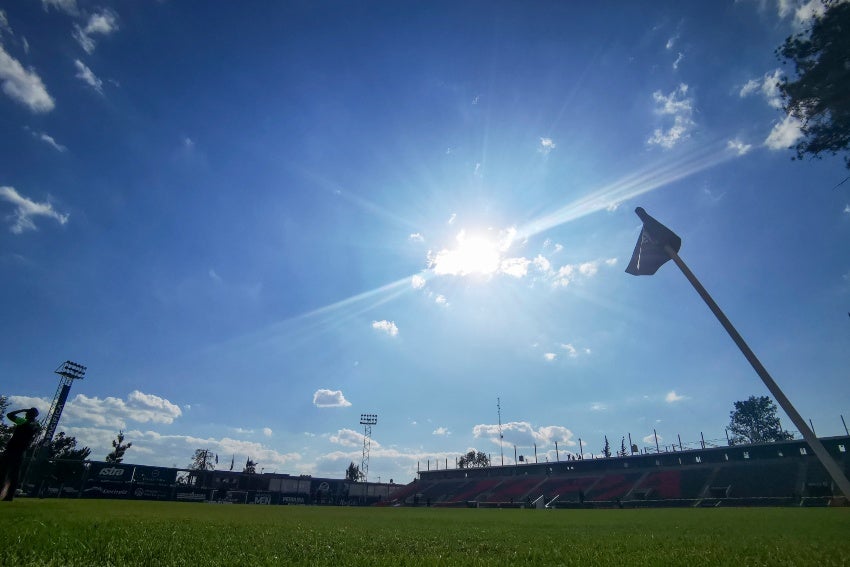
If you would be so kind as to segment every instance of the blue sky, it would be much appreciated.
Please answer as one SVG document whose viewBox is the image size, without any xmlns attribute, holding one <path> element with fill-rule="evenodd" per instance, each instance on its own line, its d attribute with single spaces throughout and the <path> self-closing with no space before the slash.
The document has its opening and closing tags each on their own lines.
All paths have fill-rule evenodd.
<svg viewBox="0 0 850 567">
<path fill-rule="evenodd" d="M 119 428 L 133 441 L 127 462 L 185 466 L 197 447 L 218 452 L 221 467 L 252 457 L 264 470 L 338 477 L 362 455 L 361 413 L 376 413 L 368 479 L 410 481 L 417 470 L 476 448 L 499 460 L 497 397 L 500 401 L 506 464 L 537 449 L 540 460 L 577 452 L 600 453 L 605 434 L 616 447 L 628 433 L 639 447 L 654 445 L 653 429 L 665 443 L 723 439 L 733 402 L 767 390 L 674 264 L 665 265 L 653 278 L 623 273 L 641 228 L 633 208 L 640 206 L 683 237 L 682 255 L 819 435 L 844 434 L 839 415 L 850 416 L 847 383 L 850 203 L 843 160 L 791 161 L 799 127 L 782 113 L 775 84 L 786 72 L 773 53 L 785 37 L 803 27 L 815 4 L 786 1 L 684 2 L 600 6 L 596 3 L 324 3 L 90 2 L 79 0 L 33 0 L 5 5 L 0 18 L 0 286 L 4 315 L 0 323 L 0 391 L 19 405 L 47 407 L 58 383 L 52 370 L 67 358 L 88 366 L 87 378 L 74 384 L 60 427 L 103 458 Z"/>
</svg>

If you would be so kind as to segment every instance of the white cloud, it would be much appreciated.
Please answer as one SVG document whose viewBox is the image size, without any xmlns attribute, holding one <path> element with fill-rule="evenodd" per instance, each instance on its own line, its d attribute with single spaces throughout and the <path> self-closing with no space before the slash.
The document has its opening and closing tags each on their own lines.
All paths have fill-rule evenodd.
<svg viewBox="0 0 850 567">
<path fill-rule="evenodd" d="M 46 133 L 42 132 L 30 131 L 33 137 L 45 143 L 61 153 L 67 151 L 67 147 L 63 145 L 58 143 L 54 138 Z M 29 130 L 28 126 L 26 129 Z"/>
<path fill-rule="evenodd" d="M 552 150 L 556 148 L 556 145 L 552 139 L 547 137 L 540 137 L 540 144 L 537 150 L 545 155 L 549 154 Z"/>
<path fill-rule="evenodd" d="M 372 321 L 372 328 L 380 331 L 384 332 L 390 336 L 394 337 L 398 335 L 399 329 L 393 321 L 382 320 L 380 321 Z"/>
<path fill-rule="evenodd" d="M 799 6 L 795 12 L 795 24 L 800 27 L 805 25 L 815 18 L 819 18 L 824 15 L 826 8 L 822 0 L 809 0 L 809 1 Z"/>
<path fill-rule="evenodd" d="M 447 428 L 443 427 L 439 427 L 433 431 L 431 435 L 442 436 L 446 436 L 451 435 L 451 433 Z"/>
<path fill-rule="evenodd" d="M 517 278 L 521 278 L 527 275 L 529 265 L 531 261 L 525 258 L 519 257 L 521 258 L 514 258 L 506 259 L 501 262 L 500 272 Z"/>
<path fill-rule="evenodd" d="M 424 277 L 419 275 L 414 275 L 411 279 L 411 284 L 414 289 L 421 289 L 426 285 L 426 281 Z"/>
<path fill-rule="evenodd" d="M 75 76 L 90 86 L 99 93 L 103 95 L 103 82 L 83 63 L 78 59 L 74 61 L 74 63 L 77 69 L 77 73 Z"/>
<path fill-rule="evenodd" d="M 27 230 L 36 230 L 36 226 L 33 217 L 42 216 L 55 219 L 62 225 L 67 223 L 69 215 L 57 212 L 49 202 L 39 203 L 19 194 L 13 187 L 3 186 L 0 189 L 0 200 L 4 200 L 12 203 L 15 207 L 14 213 L 9 217 L 13 222 L 10 230 L 15 234 L 20 234 Z"/>
<path fill-rule="evenodd" d="M 555 353 L 548 352 L 543 354 L 543 358 L 549 362 L 553 361 L 557 358 L 557 354 Z"/>
<path fill-rule="evenodd" d="M 418 233 L 413 233 L 409 235 L 409 240 L 416 242 L 424 242 L 424 238 L 422 234 Z"/>
<path fill-rule="evenodd" d="M 686 397 L 678 394 L 673 390 L 672 390 L 666 394 L 665 399 L 666 403 L 674 403 L 686 399 Z"/>
<path fill-rule="evenodd" d="M 618 264 L 618 258 L 609 258 L 604 261 L 607 266 L 612 267 Z"/>
<path fill-rule="evenodd" d="M 642 438 L 642 439 L 644 443 L 651 444 L 655 444 L 656 440 L 656 436 L 654 435 L 648 435 Z M 663 440 L 663 438 L 661 435 L 657 435 L 657 440 L 660 444 Z"/>
<path fill-rule="evenodd" d="M 450 225 L 451 225 L 455 222 L 457 215 L 456 213 L 452 213 L 448 221 L 446 222 Z"/>
<path fill-rule="evenodd" d="M 543 447 L 557 442 L 563 446 L 573 446 L 577 444 L 572 439 L 574 435 L 572 431 L 562 426 L 543 426 L 536 429 L 528 422 L 510 422 L 501 425 L 502 440 L 499 436 L 499 426 L 495 424 L 481 424 L 473 426 L 473 434 L 475 438 L 483 438 L 488 439 L 496 445 L 526 447 L 531 447 L 535 443 Z"/>
<path fill-rule="evenodd" d="M 681 141 L 689 137 L 689 131 L 695 125 L 692 120 L 693 108 L 693 98 L 687 96 L 689 88 L 687 84 L 682 83 L 666 96 L 660 91 L 653 92 L 653 99 L 656 105 L 655 111 L 659 116 L 673 116 L 673 124 L 667 129 L 659 128 L 655 129 L 653 134 L 648 140 L 648 144 L 658 145 L 669 150 Z"/>
<path fill-rule="evenodd" d="M 352 405 L 344 396 L 342 391 L 338 390 L 320 389 L 314 393 L 313 400 L 313 404 L 317 407 L 323 408 L 336 407 L 348 407 Z"/>
<path fill-rule="evenodd" d="M 798 119 L 788 114 L 782 121 L 774 125 L 774 126 L 764 143 L 769 149 L 776 150 L 788 149 L 796 143 L 803 135 L 801 130 L 802 124 Z"/>
<path fill-rule="evenodd" d="M 65 405 L 62 420 L 70 425 L 83 424 L 90 426 L 109 427 L 125 429 L 128 420 L 143 423 L 152 423 L 169 424 L 182 415 L 181 408 L 166 399 L 152 394 L 146 394 L 137 390 L 130 393 L 126 400 L 114 397 L 98 398 L 79 394 Z M 47 411 L 49 403 L 46 399 L 10 396 L 10 400 L 15 404 L 37 407 L 41 411 Z"/>
<path fill-rule="evenodd" d="M 446 306 L 448 303 L 447 299 L 444 295 L 440 294 L 438 294 L 435 298 L 435 303 Z"/>
<path fill-rule="evenodd" d="M 670 50 L 673 48 L 678 38 L 678 35 L 672 37 L 668 39 L 665 45 L 665 49 Z"/>
<path fill-rule="evenodd" d="M 24 69 L 20 62 L 9 55 L 5 50 L 2 44 L 0 44 L 0 82 L 3 92 L 12 99 L 22 103 L 35 113 L 42 113 L 51 111 L 56 106 L 41 79 L 32 69 Z"/>
<path fill-rule="evenodd" d="M 264 427 L 262 431 L 263 431 L 263 435 L 267 437 L 271 437 L 273 434 L 273 433 L 272 429 L 268 427 Z"/>
<path fill-rule="evenodd" d="M 684 54 L 680 51 L 677 58 L 674 62 L 672 66 L 674 70 L 678 70 L 679 65 L 684 58 Z"/>
<path fill-rule="evenodd" d="M 579 272 L 583 275 L 590 277 L 595 276 L 598 272 L 598 262 L 585 262 L 579 266 Z"/>
<path fill-rule="evenodd" d="M 843 212 L 849 214 L 850 214 L 850 204 L 846 204 Z"/>
<path fill-rule="evenodd" d="M 533 265 L 539 270 L 545 273 L 551 271 L 551 264 L 549 260 L 542 255 L 538 255 L 533 261 Z"/>
<path fill-rule="evenodd" d="M 567 343 L 568 344 L 563 344 L 562 343 L 561 348 L 567 351 L 568 356 L 572 358 L 577 358 L 578 354 L 578 352 L 576 348 L 571 344 Z"/>
<path fill-rule="evenodd" d="M 105 36 L 110 35 L 118 30 L 117 18 L 115 14 L 109 10 L 105 10 L 91 15 L 84 29 L 75 24 L 74 29 L 73 36 L 87 53 L 90 54 L 94 52 L 96 45 L 93 35 L 101 35 Z"/>
<path fill-rule="evenodd" d="M 781 69 L 778 68 L 773 71 L 765 74 L 761 79 L 751 79 L 740 89 L 739 94 L 741 98 L 760 92 L 770 106 L 777 109 L 782 107 L 782 99 L 779 87 L 783 73 Z"/>
<path fill-rule="evenodd" d="M 363 445 L 364 437 L 365 437 L 362 433 L 349 429 L 341 429 L 334 435 L 329 436 L 329 441 L 333 443 L 348 447 L 358 447 Z M 379 445 L 373 439 L 370 443 L 373 445 Z"/>
<path fill-rule="evenodd" d="M 78 8 L 75 0 L 42 0 L 42 4 L 45 10 L 52 8 L 56 9 L 69 15 L 78 15 Z"/>
<path fill-rule="evenodd" d="M 727 142 L 727 149 L 734 151 L 738 156 L 742 156 L 746 154 L 750 151 L 752 147 L 750 144 L 746 144 L 740 140 L 736 138 Z"/>
<path fill-rule="evenodd" d="M 603 404 L 598 402 L 594 402 L 593 404 L 592 402 L 590 409 L 593 411 L 605 411 L 607 408 L 607 406 Z"/>
</svg>

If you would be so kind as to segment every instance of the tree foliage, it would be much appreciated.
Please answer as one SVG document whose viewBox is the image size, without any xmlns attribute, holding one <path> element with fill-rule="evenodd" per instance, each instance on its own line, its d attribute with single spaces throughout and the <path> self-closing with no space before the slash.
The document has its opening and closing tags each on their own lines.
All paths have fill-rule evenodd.
<svg viewBox="0 0 850 567">
<path fill-rule="evenodd" d="M 470 450 L 469 452 L 458 459 L 458 468 L 481 468 L 490 466 L 490 458 L 483 452 L 474 450 Z"/>
<path fill-rule="evenodd" d="M 728 429 L 733 434 L 730 440 L 730 444 L 760 443 L 787 440 L 794 438 L 791 433 L 782 429 L 777 414 L 777 407 L 768 396 L 750 396 L 747 400 L 734 402 L 734 409 L 730 414 L 730 423 Z"/>
<path fill-rule="evenodd" d="M 602 453 L 604 457 L 608 458 L 612 455 L 609 441 L 605 435 L 604 439 L 605 443 L 602 449 Z"/>
<path fill-rule="evenodd" d="M 247 458 L 245 466 L 242 472 L 248 474 L 256 474 L 257 463 L 250 458 Z"/>
<path fill-rule="evenodd" d="M 125 451 L 132 446 L 132 442 L 124 443 L 123 442 L 125 438 L 123 430 L 119 430 L 115 440 L 112 441 L 113 450 L 106 456 L 105 461 L 111 463 L 122 463 Z"/>
<path fill-rule="evenodd" d="M 624 457 L 628 455 L 627 449 L 625 445 L 625 437 L 621 437 L 621 446 L 619 450 L 617 452 L 617 456 L 620 457 Z"/>
<path fill-rule="evenodd" d="M 72 436 L 68 436 L 62 431 L 55 435 L 48 446 L 48 451 L 47 458 L 59 460 L 77 460 L 81 461 L 87 459 L 91 453 L 90 447 L 77 447 L 77 440 Z"/>
<path fill-rule="evenodd" d="M 360 468 L 352 461 L 347 468 L 345 474 L 345 480 L 352 482 L 358 482 L 364 479 L 364 475 Z"/>
<path fill-rule="evenodd" d="M 6 423 L 5 416 L 9 407 L 9 401 L 6 396 L 0 395 L 0 451 L 4 450 L 9 438 L 11 437 L 13 428 Z"/>
<path fill-rule="evenodd" d="M 217 458 L 215 454 L 206 449 L 196 449 L 193 455 L 192 460 L 188 468 L 192 470 L 199 471 L 214 470 Z"/>
<path fill-rule="evenodd" d="M 818 158 L 825 152 L 833 155 L 850 150 L 850 54 L 850 3 L 823 1 L 827 11 L 820 17 L 815 17 L 809 29 L 788 37 L 777 50 L 777 55 L 785 61 L 794 64 L 797 75 L 795 80 L 784 79 L 779 86 L 784 99 L 784 108 L 787 113 L 801 121 L 804 137 L 795 147 L 798 160 L 807 155 Z M 844 160 L 850 169 L 850 154 Z"/>
</svg>

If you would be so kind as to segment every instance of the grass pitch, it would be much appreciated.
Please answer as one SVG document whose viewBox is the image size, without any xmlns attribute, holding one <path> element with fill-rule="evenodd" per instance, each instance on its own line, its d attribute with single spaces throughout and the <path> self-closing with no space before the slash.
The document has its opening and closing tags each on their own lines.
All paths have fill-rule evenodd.
<svg viewBox="0 0 850 567">
<path fill-rule="evenodd" d="M 850 565 L 850 508 L 772 508 L 560 510 L 308 507 L 298 506 L 216 505 L 165 502 L 21 499 L 0 505 L 0 566 L 95 565 L 336 565 L 583 565 Z"/>
</svg>

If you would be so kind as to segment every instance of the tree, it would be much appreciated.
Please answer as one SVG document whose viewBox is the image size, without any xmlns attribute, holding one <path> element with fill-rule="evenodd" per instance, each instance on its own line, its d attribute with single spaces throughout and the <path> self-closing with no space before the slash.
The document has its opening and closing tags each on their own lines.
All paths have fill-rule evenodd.
<svg viewBox="0 0 850 567">
<path fill-rule="evenodd" d="M 91 455 L 91 449 L 85 446 L 78 448 L 75 437 L 66 435 L 64 431 L 58 433 L 47 446 L 47 459 L 51 460 L 46 469 L 41 469 L 42 473 L 47 472 L 52 478 L 61 483 L 73 482 L 81 479 L 84 471 L 84 461 Z M 40 473 L 36 472 L 36 477 Z"/>
<path fill-rule="evenodd" d="M 48 446 L 48 451 L 47 458 L 50 459 L 72 461 L 82 461 L 88 458 L 92 450 L 88 447 L 77 448 L 77 440 L 72 436 L 67 436 L 63 430 L 53 438 Z"/>
<path fill-rule="evenodd" d="M 132 446 L 132 442 L 124 444 L 124 435 L 123 430 L 119 430 L 116 439 L 112 441 L 113 450 L 106 456 L 105 461 L 111 463 L 121 463 L 126 450 Z"/>
<path fill-rule="evenodd" d="M 734 409 L 730 414 L 730 423 L 728 429 L 733 435 L 730 440 L 730 444 L 755 443 L 760 443 L 787 440 L 794 438 L 791 433 L 782 429 L 777 414 L 777 407 L 768 396 L 750 396 L 747 400 L 734 402 Z"/>
<path fill-rule="evenodd" d="M 345 480 L 352 482 L 358 482 L 364 479 L 364 475 L 360 468 L 352 461 L 347 468 L 345 474 Z"/>
<path fill-rule="evenodd" d="M 627 456 L 627 450 L 625 444 L 625 437 L 621 437 L 621 448 L 618 450 L 617 455 L 619 457 L 623 457 Z"/>
<path fill-rule="evenodd" d="M 9 405 L 9 401 L 6 396 L 0 395 L 0 451 L 4 450 L 9 438 L 11 437 L 13 428 L 5 423 L 5 418 Z"/>
<path fill-rule="evenodd" d="M 607 458 L 611 457 L 611 451 L 609 442 L 607 438 L 607 436 L 605 436 L 605 442 L 602 451 L 603 456 Z"/>
<path fill-rule="evenodd" d="M 214 470 L 217 459 L 217 455 L 206 449 L 196 449 L 193 455 L 192 461 L 189 466 L 189 469 L 197 471 L 201 471 Z"/>
<path fill-rule="evenodd" d="M 490 466 L 490 459 L 484 452 L 478 451 L 473 449 L 458 459 L 458 468 L 481 468 Z"/>
<path fill-rule="evenodd" d="M 850 80 L 850 3 L 821 0 L 826 9 L 822 16 L 814 18 L 809 29 L 788 37 L 776 51 L 778 57 L 794 64 L 797 75 L 796 80 L 790 81 L 786 78 L 778 85 L 784 100 L 784 111 L 801 121 L 804 138 L 796 144 L 796 159 L 801 159 L 806 155 L 819 158 L 824 151 L 833 155 L 850 150 Z M 850 154 L 844 160 L 850 169 Z"/>
<path fill-rule="evenodd" d="M 246 462 L 245 466 L 242 472 L 248 474 L 256 474 L 257 463 L 248 458 Z"/>
</svg>

